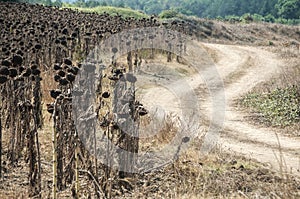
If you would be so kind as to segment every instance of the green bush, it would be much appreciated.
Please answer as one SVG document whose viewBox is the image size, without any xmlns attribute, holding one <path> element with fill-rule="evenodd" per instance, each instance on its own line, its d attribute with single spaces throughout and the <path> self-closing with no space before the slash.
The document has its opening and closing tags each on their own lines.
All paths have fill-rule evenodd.
<svg viewBox="0 0 300 199">
<path fill-rule="evenodd" d="M 273 41 L 269 41 L 269 46 L 273 46 L 274 44 L 274 42 Z"/>
<path fill-rule="evenodd" d="M 179 13 L 175 10 L 171 9 L 172 10 L 166 10 L 162 11 L 159 15 L 160 18 L 164 19 L 175 18 L 177 17 Z"/>
<path fill-rule="evenodd" d="M 273 126 L 287 126 L 300 121 L 300 88 L 296 86 L 293 86 L 285 88 L 278 88 L 270 92 L 264 93 L 250 93 L 244 97 L 241 101 L 242 105 L 252 109 L 254 111 L 259 113 L 264 122 L 266 122 Z"/>
<path fill-rule="evenodd" d="M 78 11 L 89 12 L 95 12 L 100 14 L 105 12 L 111 15 L 116 15 L 118 14 L 125 18 L 132 17 L 137 18 L 139 19 L 144 17 L 148 18 L 148 15 L 145 14 L 141 12 L 134 10 L 133 10 L 129 8 L 122 8 L 107 6 L 97 6 L 99 7 L 90 8 L 72 7 L 69 8 L 80 10 Z"/>
<path fill-rule="evenodd" d="M 253 14 L 252 17 L 255 22 L 265 21 L 265 18 L 261 15 L 257 14 Z"/>
<path fill-rule="evenodd" d="M 242 22 L 247 23 L 254 21 L 253 16 L 249 13 L 245 13 L 247 14 L 242 15 L 240 19 L 241 19 Z"/>
<path fill-rule="evenodd" d="M 276 19 L 276 21 L 277 23 L 286 24 L 288 23 L 288 20 L 283 18 L 280 18 Z"/>
<path fill-rule="evenodd" d="M 231 15 L 227 15 L 229 16 L 225 16 L 225 20 L 233 23 L 236 22 L 240 22 L 241 21 L 239 16 Z"/>
<path fill-rule="evenodd" d="M 269 14 L 266 16 L 265 17 L 265 21 L 267 22 L 274 23 L 275 21 L 275 17 L 273 15 Z"/>
<path fill-rule="evenodd" d="M 223 17 L 219 16 L 218 17 L 217 15 L 216 20 L 222 21 L 223 19 Z"/>
</svg>

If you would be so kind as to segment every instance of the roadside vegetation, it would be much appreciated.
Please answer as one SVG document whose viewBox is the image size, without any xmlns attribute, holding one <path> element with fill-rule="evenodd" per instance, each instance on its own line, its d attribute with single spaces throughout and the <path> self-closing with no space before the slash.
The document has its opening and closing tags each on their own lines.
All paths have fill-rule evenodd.
<svg viewBox="0 0 300 199">
<path fill-rule="evenodd" d="M 241 100 L 241 104 L 245 106 L 250 109 L 253 114 L 256 115 L 256 120 L 269 125 L 274 126 L 278 126 L 283 127 L 300 122 L 300 88 L 294 84 L 293 86 L 281 88 L 277 88 L 271 91 L 267 92 L 260 93 L 256 92 L 252 92 L 245 96 Z"/>
<path fill-rule="evenodd" d="M 300 67 L 299 55 L 300 57 L 299 44 L 294 46 L 287 43 L 286 46 L 282 46 L 279 48 L 272 48 L 268 49 L 277 54 L 288 67 L 282 68 L 279 75 L 272 78 L 269 82 L 264 82 L 258 85 L 251 91 L 240 99 L 238 101 L 239 107 L 247 111 L 251 121 L 266 126 L 278 127 L 285 130 L 289 135 L 300 136 L 300 78 L 299 80 L 300 72 Z"/>
<path fill-rule="evenodd" d="M 179 2 L 175 0 L 128 0 L 54 0 L 3 0 L 1 1 L 21 2 L 25 2 L 33 4 L 40 4 L 49 6 L 68 7 L 92 8 L 99 7 L 106 7 L 101 9 L 107 9 L 111 11 L 113 9 L 109 6 L 121 8 L 128 8 L 142 12 L 151 15 L 153 14 L 165 17 L 171 13 L 172 17 L 176 13 L 182 15 L 199 17 L 201 18 L 216 19 L 224 21 L 236 22 L 253 21 L 288 24 L 293 25 L 300 24 L 300 2 L 296 0 L 254 0 L 250 1 L 244 0 L 216 0 L 212 1 L 208 0 L 184 0 Z M 128 12 L 120 9 L 121 12 Z M 99 10 L 99 8 L 95 9 Z"/>
<path fill-rule="evenodd" d="M 103 7 L 87 8 L 67 7 L 72 9 L 51 8 L 37 5 L 0 3 L 2 10 L 3 25 L 1 54 L 1 94 L 0 121 L 5 121 L 0 125 L 3 135 L 1 142 L 2 146 L 2 176 L 0 180 L 0 198 L 49 198 L 57 194 L 58 198 L 196 198 L 300 198 L 300 180 L 287 173 L 276 173 L 270 170 L 268 166 L 234 154 L 228 154 L 217 147 L 210 155 L 205 156 L 199 153 L 202 139 L 198 138 L 192 143 L 190 148 L 171 164 L 143 174 L 129 175 L 125 177 L 116 171 L 101 164 L 81 145 L 67 109 L 70 105 L 70 86 L 80 67 L 88 71 L 88 65 L 84 65 L 66 56 L 77 57 L 78 53 L 86 53 L 102 40 L 95 40 L 94 35 L 110 34 L 111 30 L 117 29 L 119 24 L 125 24 L 123 28 L 131 28 L 124 18 L 134 16 L 133 23 L 138 27 L 144 27 L 143 20 L 137 20 L 148 15 L 126 8 Z M 255 24 L 242 26 L 210 20 L 187 17 L 174 9 L 160 13 L 160 18 L 167 19 L 166 28 L 176 29 L 177 17 L 186 19 L 184 26 L 200 39 L 211 41 L 235 44 L 239 42 L 248 45 L 264 44 L 265 46 L 277 48 L 284 38 L 289 37 L 290 41 L 297 40 L 299 34 L 298 27 L 269 24 L 269 26 Z M 259 113 L 263 122 L 276 126 L 288 126 L 299 122 L 299 107 L 300 99 L 297 68 L 299 62 L 293 62 L 295 70 L 289 72 L 280 79 L 290 84 L 278 84 L 254 90 L 241 100 L 243 106 L 252 111 Z M 103 82 L 101 97 L 108 105 L 109 95 L 114 90 L 106 85 L 113 85 L 114 70 L 107 70 L 107 78 Z M 162 138 L 158 137 L 158 141 L 166 142 L 173 137 L 172 130 L 176 129 L 172 123 L 166 123 Z M 23 117 L 25 111 L 37 107 L 31 105 L 33 96 L 43 123 L 37 130 L 36 115 L 33 111 L 27 111 L 27 117 Z M 150 140 L 146 143 L 140 143 L 140 149 L 153 150 L 157 147 L 152 145 L 156 140 Z M 118 126 L 103 117 L 103 128 L 118 130 Z M 281 53 L 286 53 L 289 60 L 297 60 L 299 54 L 291 54 L 286 51 Z M 152 27 L 160 25 L 156 20 L 150 19 Z M 18 85 L 26 88 L 26 92 L 12 85 Z M 38 97 L 34 96 L 36 89 L 40 92 Z M 59 114 L 60 120 L 55 120 L 55 114 Z M 33 138 L 38 141 L 32 149 L 33 143 Z M 128 55 L 128 62 L 132 63 L 132 57 Z M 245 17 L 245 22 L 250 22 L 251 18 Z M 24 36 L 18 37 L 19 32 L 24 32 Z M 124 146 L 135 146 L 132 142 Z M 10 158 L 11 154 L 17 154 L 15 158 Z M 17 144 L 10 147 L 15 139 Z M 105 12 L 110 15 L 97 15 Z M 47 95 L 51 102 L 47 104 Z M 22 98 L 24 103 L 18 103 Z M 53 166 L 56 161 L 59 165 Z M 93 12 L 89 14 L 83 12 Z M 16 26 L 16 30 L 11 33 Z"/>
<path fill-rule="evenodd" d="M 227 15 L 223 17 L 222 16 L 218 16 L 213 19 L 215 19 L 219 21 L 221 21 L 233 23 L 250 23 L 256 22 L 256 23 L 260 22 L 275 23 L 284 24 L 295 25 L 300 24 L 300 19 L 288 19 L 281 17 L 277 18 L 270 14 L 265 16 L 258 14 L 254 14 L 246 13 L 241 16 L 233 15 Z M 178 11 L 174 9 L 169 9 L 171 10 L 165 10 L 160 13 L 159 16 L 162 19 L 177 18 L 181 18 L 188 17 L 188 15 L 183 14 Z"/>
<path fill-rule="evenodd" d="M 64 6 L 62 7 L 68 8 L 77 9 L 75 10 L 92 13 L 96 13 L 101 14 L 106 13 L 112 16 L 120 15 L 124 18 L 133 17 L 137 19 L 144 18 L 142 17 L 146 18 L 149 16 L 139 11 L 133 10 L 129 8 L 125 8 L 106 6 L 99 6 L 91 8 L 80 7 L 76 7 L 71 4 L 64 4 Z"/>
</svg>

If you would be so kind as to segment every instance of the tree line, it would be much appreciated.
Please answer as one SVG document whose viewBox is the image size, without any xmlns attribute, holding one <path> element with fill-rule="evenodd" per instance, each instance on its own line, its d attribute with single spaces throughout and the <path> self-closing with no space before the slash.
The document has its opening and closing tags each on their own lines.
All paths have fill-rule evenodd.
<svg viewBox="0 0 300 199">
<path fill-rule="evenodd" d="M 62 6 L 64 3 L 79 7 L 113 6 L 118 7 L 127 7 L 135 10 L 139 10 L 148 14 L 160 14 L 167 11 L 168 13 L 172 12 L 171 16 L 178 13 L 190 16 L 195 16 L 203 18 L 224 18 L 242 16 L 246 14 L 255 16 L 261 20 L 271 22 L 275 22 L 275 19 L 300 20 L 300 0 L 223 0 L 180 0 L 182 1 L 174 0 L 0 0 L 1 1 L 21 1 L 31 3 L 40 3 L 45 5 Z"/>
<path fill-rule="evenodd" d="M 120 7 L 128 7 L 136 10 L 140 10 L 148 14 L 159 14 L 165 10 L 173 10 L 186 15 L 190 15 L 205 18 L 213 18 L 231 16 L 241 16 L 247 13 L 252 14 L 257 14 L 263 16 L 272 16 L 276 18 L 295 19 L 300 19 L 300 0 L 250 0 L 252 1 L 244 0 L 184 0 L 180 1 L 176 0 L 76 0 L 73 4 L 83 7 L 107 6 L 105 5 Z"/>
</svg>

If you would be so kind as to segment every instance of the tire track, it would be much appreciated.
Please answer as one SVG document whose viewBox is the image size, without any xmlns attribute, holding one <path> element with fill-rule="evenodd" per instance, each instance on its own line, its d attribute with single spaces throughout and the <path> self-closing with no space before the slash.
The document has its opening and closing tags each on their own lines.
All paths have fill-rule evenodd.
<svg viewBox="0 0 300 199">
<path fill-rule="evenodd" d="M 276 133 L 267 128 L 262 128 L 249 124 L 243 120 L 245 115 L 235 110 L 234 104 L 234 100 L 238 97 L 248 92 L 256 85 L 262 81 L 266 81 L 278 73 L 279 68 L 282 64 L 278 58 L 272 53 L 253 47 L 247 47 L 211 44 L 204 44 L 209 48 L 214 49 L 221 57 L 217 63 L 218 71 L 222 74 L 224 82 L 232 82 L 225 85 L 226 105 L 226 109 L 224 125 L 224 130 L 220 140 L 220 143 L 223 148 L 236 152 L 255 159 L 261 162 L 268 163 L 275 169 L 281 172 L 291 173 L 296 175 L 300 175 L 300 138 L 293 138 L 282 135 L 276 135 Z M 240 69 L 244 70 L 240 76 L 236 75 L 232 76 L 229 71 L 232 73 L 239 72 Z M 244 61 L 246 55 L 251 56 L 251 61 L 249 60 L 245 62 Z M 226 65 L 231 61 L 236 65 L 234 67 Z M 205 106 L 210 107 L 209 101 Z M 233 67 L 235 71 L 232 72 Z"/>
<path fill-rule="evenodd" d="M 191 75 L 184 79 L 196 93 L 199 101 L 202 128 L 199 134 L 203 133 L 207 129 L 209 125 L 215 126 L 214 117 L 219 117 L 216 113 L 223 111 L 225 106 L 225 116 L 224 122 L 217 127 L 211 129 L 221 129 L 221 135 L 218 143 L 223 149 L 249 157 L 268 164 L 274 169 L 283 173 L 290 173 L 300 176 L 300 139 L 277 134 L 268 128 L 263 128 L 252 125 L 243 120 L 244 114 L 236 110 L 234 100 L 251 90 L 254 86 L 264 81 L 268 81 L 272 77 L 279 73 L 283 64 L 276 55 L 256 47 L 229 45 L 213 44 L 209 44 L 197 42 L 198 45 L 207 50 L 207 53 L 216 61 L 215 66 L 206 67 L 201 70 L 201 74 Z M 178 98 L 170 93 L 165 92 L 160 88 L 149 87 L 145 95 L 146 105 L 154 101 L 157 104 L 162 104 L 164 108 L 178 113 L 182 112 Z M 216 104 L 212 98 L 222 94 L 224 87 L 226 100 L 224 105 L 220 100 L 220 105 Z M 203 79 L 203 75 L 207 75 L 209 83 L 214 85 L 213 91 L 207 92 L 207 83 Z M 219 75 L 225 84 L 221 85 L 213 82 Z M 218 74 L 212 74 L 216 71 L 212 67 L 216 67 Z M 212 137 L 213 142 L 217 140 Z M 176 84 L 176 80 L 171 83 Z M 182 91 L 183 96 L 185 91 Z"/>
</svg>

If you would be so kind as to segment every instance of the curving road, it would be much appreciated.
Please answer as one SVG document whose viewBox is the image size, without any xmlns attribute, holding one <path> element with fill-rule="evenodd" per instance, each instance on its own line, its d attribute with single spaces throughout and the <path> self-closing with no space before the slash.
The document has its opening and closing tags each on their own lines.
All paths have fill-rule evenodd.
<svg viewBox="0 0 300 199">
<path fill-rule="evenodd" d="M 206 131 L 209 123 L 212 123 L 210 118 L 217 117 L 216 113 L 225 111 L 223 124 L 218 124 L 220 129 L 221 137 L 217 142 L 223 149 L 255 159 L 260 162 L 266 163 L 276 170 L 282 173 L 287 173 L 300 176 L 300 139 L 279 134 L 277 134 L 268 128 L 264 128 L 252 125 L 246 122 L 243 118 L 245 115 L 237 110 L 234 104 L 234 100 L 247 92 L 260 82 L 266 81 L 280 72 L 280 68 L 283 64 L 276 55 L 260 48 L 255 47 L 231 45 L 209 44 L 199 42 L 198 45 L 206 51 L 214 61 L 214 66 L 217 70 L 224 84 L 216 84 L 213 92 L 203 94 L 207 83 L 203 78 L 203 74 L 192 75 L 191 71 L 184 79 L 194 91 L 196 91 L 199 102 L 201 118 L 204 118 L 204 122 L 201 121 L 201 126 L 206 125 Z M 162 87 L 149 86 L 145 88 L 142 94 L 142 101 L 147 106 L 153 106 L 153 104 L 159 104 L 165 109 L 171 112 L 175 112 L 178 114 L 183 111 L 177 96 L 173 93 Z M 219 106 L 211 100 L 222 91 L 224 87 L 225 97 L 225 104 Z M 204 69 L 204 75 L 210 73 L 210 67 Z M 156 82 L 157 76 L 151 79 Z M 165 77 L 165 73 L 160 76 Z M 202 126 L 201 131 L 205 131 Z M 177 64 L 172 63 L 176 67 Z"/>
<path fill-rule="evenodd" d="M 275 169 L 284 173 L 291 173 L 295 175 L 300 175 L 300 139 L 277 134 L 268 128 L 257 127 L 248 123 L 243 120 L 244 115 L 235 109 L 233 103 L 235 99 L 249 91 L 257 84 L 270 78 L 280 72 L 280 67 L 283 63 L 273 54 L 255 47 L 233 46 L 209 44 L 204 45 L 215 52 L 219 58 L 216 62 L 219 71 L 222 75 L 225 83 L 225 94 L 227 100 L 224 127 L 221 136 L 220 144 L 224 148 L 244 155 L 255 159 L 261 162 L 270 164 Z"/>
</svg>

